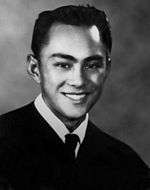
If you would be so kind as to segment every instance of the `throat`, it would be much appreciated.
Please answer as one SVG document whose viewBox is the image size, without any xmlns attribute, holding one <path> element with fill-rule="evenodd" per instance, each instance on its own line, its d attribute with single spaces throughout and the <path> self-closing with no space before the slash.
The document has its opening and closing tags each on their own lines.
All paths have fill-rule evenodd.
<svg viewBox="0 0 150 190">
<path fill-rule="evenodd" d="M 85 117 L 84 115 L 83 117 L 76 119 L 71 119 L 67 121 L 68 120 L 64 121 L 63 122 L 71 134 L 75 129 L 77 129 L 78 128 L 80 124 L 84 121 Z"/>
</svg>

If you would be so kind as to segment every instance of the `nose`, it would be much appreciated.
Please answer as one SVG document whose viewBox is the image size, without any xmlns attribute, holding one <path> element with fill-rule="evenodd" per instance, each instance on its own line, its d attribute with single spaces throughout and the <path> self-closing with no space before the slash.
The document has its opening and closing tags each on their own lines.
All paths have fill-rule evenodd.
<svg viewBox="0 0 150 190">
<path fill-rule="evenodd" d="M 70 74 L 70 76 L 68 81 L 69 85 L 73 86 L 77 88 L 81 88 L 84 84 L 85 83 L 85 79 L 84 72 L 83 73 L 82 68 L 77 66 L 77 68 L 76 66 Z"/>
</svg>

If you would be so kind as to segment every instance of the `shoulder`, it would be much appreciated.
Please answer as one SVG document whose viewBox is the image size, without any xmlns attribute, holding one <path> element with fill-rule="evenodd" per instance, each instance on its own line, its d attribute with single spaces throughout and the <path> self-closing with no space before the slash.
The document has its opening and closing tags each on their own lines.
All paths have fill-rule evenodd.
<svg viewBox="0 0 150 190">
<path fill-rule="evenodd" d="M 26 155 L 26 150 L 27 152 L 31 148 L 30 144 L 34 146 L 34 141 L 33 139 L 36 139 L 36 134 L 38 138 L 40 134 L 36 128 L 39 123 L 40 119 L 38 121 L 39 116 L 38 112 L 37 112 L 33 102 L 31 102 L 31 103 L 15 110 L 9 112 L 0 116 L 0 163 L 6 163 L 6 165 L 12 164 L 12 167 L 18 158 L 24 157 L 20 155 L 22 154 Z M 35 141 L 35 142 L 39 142 L 37 141 L 39 140 Z"/>
<path fill-rule="evenodd" d="M 0 115 L 0 138 L 6 136 L 10 134 L 8 133 L 10 133 L 17 130 L 17 128 L 22 126 L 26 124 L 28 120 L 31 120 L 29 119 L 33 114 L 33 113 L 36 109 L 34 107 L 34 103 L 32 102 L 28 104 L 15 110 L 9 112 L 2 115 Z"/>
<path fill-rule="evenodd" d="M 97 151 L 99 156 L 98 157 L 100 160 L 102 157 L 104 164 L 105 162 L 108 167 L 108 165 L 112 168 L 124 174 L 131 182 L 135 180 L 137 184 L 141 185 L 143 188 L 140 189 L 145 189 L 144 187 L 149 186 L 150 185 L 149 168 L 145 162 L 141 159 L 140 155 L 133 150 L 130 146 L 123 142 L 118 139 L 111 136 L 102 131 L 91 122 L 89 122 L 89 131 L 93 145 L 93 147 L 97 147 L 96 150 Z"/>
<path fill-rule="evenodd" d="M 136 152 L 131 148 L 131 147 L 125 143 L 118 139 L 114 137 L 103 131 L 90 121 L 89 123 L 90 127 L 90 132 L 94 134 L 92 135 L 95 135 L 95 140 L 98 141 L 103 144 L 104 143 L 106 144 L 104 145 L 115 153 L 116 151 L 121 154 L 125 154 L 129 155 Z"/>
<path fill-rule="evenodd" d="M 23 154 L 25 155 L 23 151 L 25 148 L 25 143 L 29 138 L 28 128 L 29 124 L 27 124 L 27 119 L 28 117 L 30 121 L 31 110 L 34 108 L 31 108 L 35 105 L 31 102 L 30 104 L 9 112 L 0 116 L 0 164 L 1 162 L 0 166 L 0 182 L 1 184 L 1 179 L 5 179 L 5 175 L 8 176 L 10 172 L 15 170 L 14 167 L 16 167 L 18 162 L 25 157 L 21 155 Z"/>
<path fill-rule="evenodd" d="M 91 122 L 89 122 L 91 133 L 96 138 L 92 139 L 95 141 L 95 145 L 98 144 L 99 144 L 101 148 L 105 151 L 110 153 L 112 160 L 114 160 L 115 164 L 130 170 L 131 169 L 137 171 L 143 172 L 143 173 L 148 171 L 148 167 L 141 158 L 139 154 L 134 151 L 133 148 L 120 140 L 102 131 Z M 102 147 L 106 147 L 104 148 Z"/>
<path fill-rule="evenodd" d="M 7 118 L 5 119 L 14 118 L 15 116 L 15 118 L 19 115 L 17 114 L 21 115 L 25 113 L 31 112 L 29 111 L 32 110 L 34 106 L 34 102 L 30 102 L 30 103 L 16 109 L 8 112 L 4 114 L 0 115 L 0 120 L 3 119 Z"/>
</svg>

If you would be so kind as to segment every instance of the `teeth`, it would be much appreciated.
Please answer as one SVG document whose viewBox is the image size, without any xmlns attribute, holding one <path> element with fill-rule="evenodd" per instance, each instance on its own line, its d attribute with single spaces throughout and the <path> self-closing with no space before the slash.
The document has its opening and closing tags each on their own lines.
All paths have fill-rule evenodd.
<svg viewBox="0 0 150 190">
<path fill-rule="evenodd" d="M 73 95 L 75 94 L 65 94 L 66 96 L 74 100 L 79 100 L 85 97 L 85 94 Z"/>
</svg>

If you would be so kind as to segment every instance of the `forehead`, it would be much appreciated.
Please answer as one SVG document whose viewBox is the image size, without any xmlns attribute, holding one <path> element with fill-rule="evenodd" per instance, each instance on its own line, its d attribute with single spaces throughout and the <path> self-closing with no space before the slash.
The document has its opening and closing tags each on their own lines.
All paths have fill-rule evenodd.
<svg viewBox="0 0 150 190">
<path fill-rule="evenodd" d="M 92 55 L 93 54 L 101 54 L 105 52 L 105 48 L 102 42 L 100 34 L 98 28 L 94 25 L 89 27 L 79 26 L 68 25 L 64 24 L 56 23 L 57 24 L 53 24 L 49 32 L 49 37 L 47 45 L 42 49 L 42 54 L 47 55 L 47 54 L 60 53 L 69 54 L 75 57 L 79 58 Z"/>
</svg>

